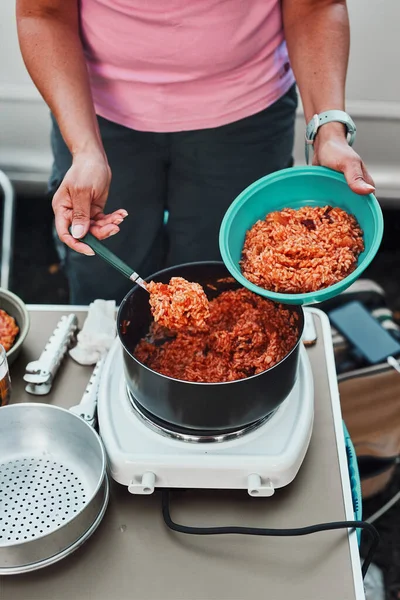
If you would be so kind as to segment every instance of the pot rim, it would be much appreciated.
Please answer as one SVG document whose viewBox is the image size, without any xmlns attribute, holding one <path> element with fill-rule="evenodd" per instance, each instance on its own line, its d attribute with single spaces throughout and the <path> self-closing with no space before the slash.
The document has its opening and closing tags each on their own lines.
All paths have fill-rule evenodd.
<svg viewBox="0 0 400 600">
<path fill-rule="evenodd" d="M 127 347 L 122 338 L 119 327 L 121 314 L 127 302 L 134 293 L 141 288 L 137 284 L 126 294 L 119 307 L 117 317 L 117 334 L 124 351 L 139 365 L 149 372 L 169 381 L 184 384 L 200 386 L 219 386 L 242 383 L 253 380 L 272 371 L 284 363 L 296 350 L 300 344 L 305 325 L 304 310 L 301 305 L 295 305 L 285 304 L 281 302 L 277 303 L 290 310 L 298 312 L 301 319 L 297 340 L 292 348 L 281 360 L 271 367 L 261 372 L 245 378 L 230 381 L 214 382 L 197 382 L 173 378 L 153 370 L 137 359 Z M 158 271 L 144 280 L 148 282 L 160 275 L 182 267 L 190 267 L 210 265 L 217 265 L 226 268 L 222 261 L 196 261 L 198 262 L 184 263 Z M 229 278 L 231 276 L 228 271 Z"/>
</svg>

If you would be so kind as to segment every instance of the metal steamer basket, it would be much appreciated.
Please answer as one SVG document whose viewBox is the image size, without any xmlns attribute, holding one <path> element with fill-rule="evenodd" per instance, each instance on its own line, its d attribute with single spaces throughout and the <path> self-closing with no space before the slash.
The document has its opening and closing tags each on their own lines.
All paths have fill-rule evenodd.
<svg viewBox="0 0 400 600">
<path fill-rule="evenodd" d="M 109 488 L 106 470 L 106 455 L 100 438 L 93 427 L 102 360 L 95 369 L 80 405 L 69 411 L 58 407 L 39 403 L 10 405 L 0 409 L 0 575 L 12 575 L 36 570 L 50 565 L 70 554 L 88 539 L 102 520 L 108 503 Z"/>
</svg>

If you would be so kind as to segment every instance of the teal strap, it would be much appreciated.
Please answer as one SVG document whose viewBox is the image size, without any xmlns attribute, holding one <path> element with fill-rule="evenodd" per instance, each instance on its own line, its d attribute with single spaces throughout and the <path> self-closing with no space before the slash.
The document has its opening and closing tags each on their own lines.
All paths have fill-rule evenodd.
<svg viewBox="0 0 400 600">
<path fill-rule="evenodd" d="M 354 515 L 354 520 L 358 521 L 362 521 L 362 501 L 361 482 L 356 454 L 350 435 L 344 422 L 342 422 L 345 441 L 349 475 L 351 487 Z M 361 530 L 357 528 L 357 536 L 359 545 L 361 541 Z"/>
<path fill-rule="evenodd" d="M 316 136 L 320 127 L 328 123 L 337 122 L 344 124 L 347 130 L 347 140 L 350 146 L 352 146 L 355 140 L 356 134 L 356 128 L 355 124 L 351 118 L 346 112 L 339 110 L 329 110 L 318 114 L 314 115 L 306 127 L 305 144 L 305 149 L 306 163 L 309 164 L 309 147 L 313 145 Z"/>
</svg>

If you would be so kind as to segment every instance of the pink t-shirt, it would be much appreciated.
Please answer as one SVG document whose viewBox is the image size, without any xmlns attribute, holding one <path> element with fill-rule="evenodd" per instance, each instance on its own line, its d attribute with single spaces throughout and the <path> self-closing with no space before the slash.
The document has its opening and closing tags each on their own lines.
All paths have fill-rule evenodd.
<svg viewBox="0 0 400 600">
<path fill-rule="evenodd" d="M 96 111 L 101 117 L 140 131 L 168 132 L 210 128 L 227 124 L 259 112 L 279 99 L 293 85 L 294 79 L 289 63 L 283 31 L 280 0 L 80 0 L 81 12 L 81 30 Z"/>
</svg>

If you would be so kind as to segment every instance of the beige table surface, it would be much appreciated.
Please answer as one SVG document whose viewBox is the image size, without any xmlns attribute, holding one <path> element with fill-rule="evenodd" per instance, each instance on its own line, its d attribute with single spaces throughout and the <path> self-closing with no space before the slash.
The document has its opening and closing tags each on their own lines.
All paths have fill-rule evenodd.
<svg viewBox="0 0 400 600">
<path fill-rule="evenodd" d="M 71 556 L 46 569 L 28 574 L 0 578 L 0 600 L 214 600 L 364 600 L 355 533 L 348 535 L 346 531 L 326 532 L 298 538 L 272 538 L 241 536 L 186 536 L 169 531 L 162 522 L 160 493 L 145 497 L 130 495 L 126 488 L 112 483 L 110 503 L 103 522 L 93 536 Z M 195 525 L 242 525 L 284 528 L 352 518 L 351 502 L 334 369 L 333 355 L 328 351 L 328 369 L 322 342 L 322 322 L 317 310 L 315 317 L 319 341 L 309 352 L 315 378 L 315 424 L 309 451 L 294 482 L 270 498 L 250 498 L 246 492 L 194 491 L 173 493 L 172 516 L 178 522 Z M 22 355 L 12 370 L 13 386 L 12 402 L 34 402 L 36 398 L 25 393 L 22 376 L 27 362 L 38 357 L 48 337 L 61 315 L 71 313 L 71 308 L 31 307 L 31 329 Z M 68 408 L 79 401 L 91 373 L 91 368 L 78 366 L 68 357 L 61 368 L 51 394 L 38 400 Z M 81 323 L 86 313 L 78 312 Z"/>
</svg>

